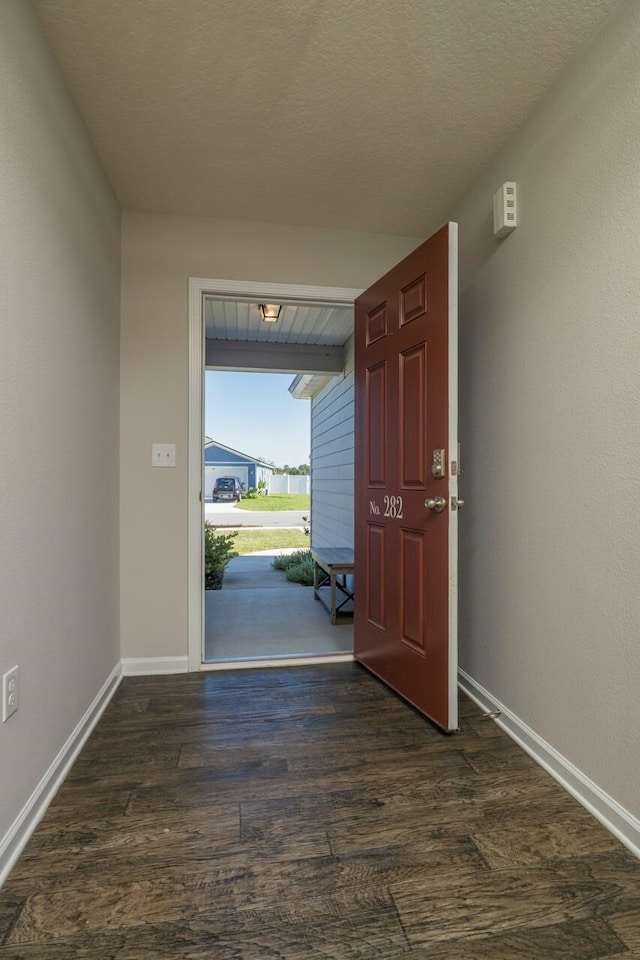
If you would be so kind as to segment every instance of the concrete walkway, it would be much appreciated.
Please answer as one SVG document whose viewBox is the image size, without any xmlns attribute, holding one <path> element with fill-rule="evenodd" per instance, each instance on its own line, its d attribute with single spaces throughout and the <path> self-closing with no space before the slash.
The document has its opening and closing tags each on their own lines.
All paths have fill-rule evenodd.
<svg viewBox="0 0 640 960">
<path fill-rule="evenodd" d="M 300 585 L 287 580 L 283 571 L 276 570 L 272 565 L 275 555 L 291 552 L 286 549 L 280 550 L 262 551 L 236 557 L 229 562 L 225 572 L 222 591 L 213 591 L 217 593 L 226 592 L 230 590 L 277 589 L 289 590 L 294 589 L 301 590 Z"/>
<path fill-rule="evenodd" d="M 205 591 L 205 661 L 275 657 L 310 656 L 353 652 L 353 630 L 351 622 L 332 626 L 324 605 L 314 599 L 313 589 L 287 581 L 283 573 L 272 568 L 272 560 L 276 554 L 290 551 L 273 550 L 237 557 L 228 564 L 221 591 Z"/>
</svg>

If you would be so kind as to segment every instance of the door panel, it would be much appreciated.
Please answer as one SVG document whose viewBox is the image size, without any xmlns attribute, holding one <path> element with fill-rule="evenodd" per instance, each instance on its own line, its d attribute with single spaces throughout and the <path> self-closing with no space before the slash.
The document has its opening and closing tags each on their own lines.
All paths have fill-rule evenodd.
<svg viewBox="0 0 640 960">
<path fill-rule="evenodd" d="M 400 327 L 426 314 L 427 307 L 426 284 L 426 275 L 423 274 L 415 279 L 401 290 L 400 295 Z"/>
<path fill-rule="evenodd" d="M 358 660 L 446 730 L 457 728 L 457 512 L 452 507 L 457 496 L 457 353 L 457 226 L 450 223 L 373 285 L 356 302 L 356 561 L 355 653 Z M 434 451 L 442 451 L 443 471 L 432 471 Z M 440 513 L 425 507 L 439 496 L 446 506 Z"/>
<path fill-rule="evenodd" d="M 368 487 L 384 487 L 386 479 L 386 435 L 385 431 L 386 413 L 386 363 L 382 363 L 366 370 L 367 445 Z"/>
<path fill-rule="evenodd" d="M 401 469 L 400 486 L 404 489 L 411 488 L 423 490 L 426 482 L 426 372 L 427 368 L 426 345 L 423 343 L 399 355 L 400 368 L 399 372 L 400 382 L 399 390 L 400 398 L 399 424 L 400 436 L 400 463 Z"/>
<path fill-rule="evenodd" d="M 425 652 L 424 642 L 426 634 L 425 612 L 425 598 L 423 587 L 427 577 L 427 568 L 426 551 L 427 541 L 424 532 L 401 530 L 401 579 L 402 585 L 401 608 L 401 640 L 423 656 Z"/>
<path fill-rule="evenodd" d="M 367 528 L 367 562 L 370 588 L 367 593 L 368 601 L 368 610 L 367 619 L 373 625 L 383 631 L 386 629 L 385 603 L 386 596 L 384 588 L 385 574 L 385 529 L 382 525 L 369 524 Z"/>
<path fill-rule="evenodd" d="M 368 345 L 385 336 L 387 332 L 386 321 L 386 303 L 383 303 L 367 315 L 366 339 Z"/>
</svg>

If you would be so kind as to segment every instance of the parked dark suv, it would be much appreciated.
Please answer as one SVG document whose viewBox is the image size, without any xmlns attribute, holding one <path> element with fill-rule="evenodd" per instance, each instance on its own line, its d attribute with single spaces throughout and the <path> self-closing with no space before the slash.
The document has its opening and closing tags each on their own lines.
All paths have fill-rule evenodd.
<svg viewBox="0 0 640 960">
<path fill-rule="evenodd" d="M 229 500 L 239 502 L 242 498 L 242 484 L 238 477 L 218 477 L 215 481 L 212 498 L 214 503 L 223 500 Z"/>
</svg>

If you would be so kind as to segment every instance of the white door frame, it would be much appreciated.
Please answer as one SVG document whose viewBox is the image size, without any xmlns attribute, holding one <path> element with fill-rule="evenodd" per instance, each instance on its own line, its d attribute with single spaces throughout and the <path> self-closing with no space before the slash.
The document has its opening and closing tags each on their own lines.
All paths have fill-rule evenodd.
<svg viewBox="0 0 640 960">
<path fill-rule="evenodd" d="M 208 668 L 203 664 L 204 642 L 203 504 L 203 448 L 204 432 L 203 385 L 205 338 L 203 310 L 203 296 L 207 294 L 232 298 L 254 298 L 259 302 L 307 301 L 320 303 L 353 306 L 355 300 L 363 291 L 358 288 L 325 287 L 214 279 L 189 278 L 189 401 L 188 456 L 188 649 L 189 672 Z"/>
</svg>

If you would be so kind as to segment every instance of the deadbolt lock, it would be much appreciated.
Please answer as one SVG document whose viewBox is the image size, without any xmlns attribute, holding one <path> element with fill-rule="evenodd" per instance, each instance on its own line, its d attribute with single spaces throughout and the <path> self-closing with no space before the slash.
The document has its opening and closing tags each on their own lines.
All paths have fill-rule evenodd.
<svg viewBox="0 0 640 960">
<path fill-rule="evenodd" d="M 432 457 L 432 476 L 435 478 L 444 478 L 446 475 L 446 460 L 445 456 L 446 452 L 444 448 L 437 448 L 433 450 Z"/>
</svg>

